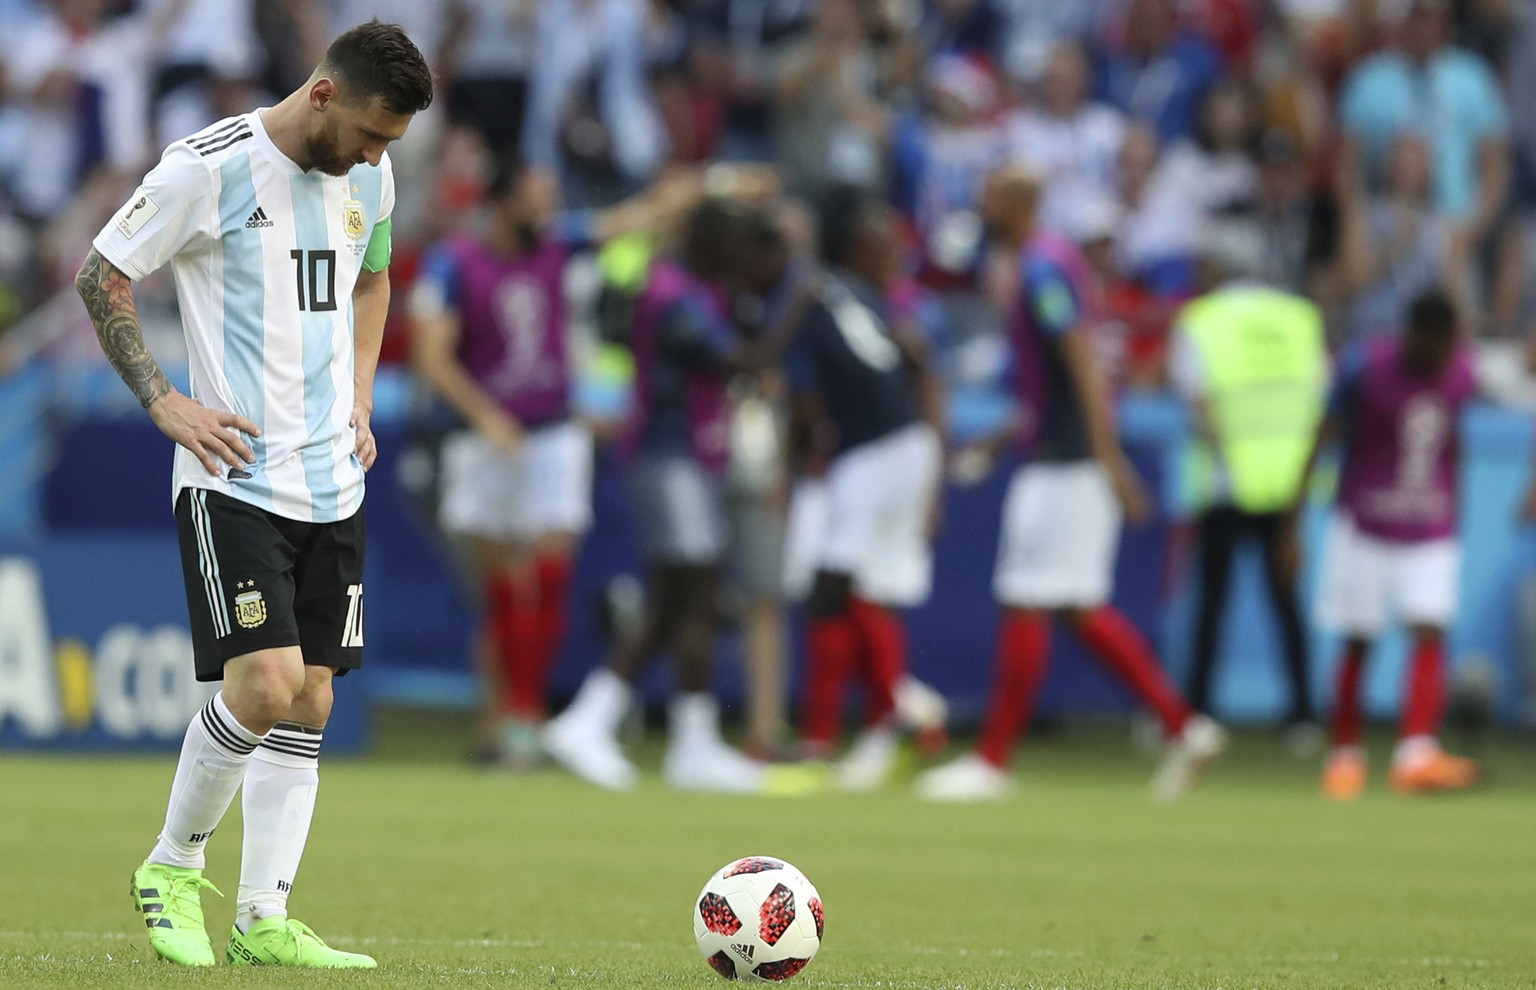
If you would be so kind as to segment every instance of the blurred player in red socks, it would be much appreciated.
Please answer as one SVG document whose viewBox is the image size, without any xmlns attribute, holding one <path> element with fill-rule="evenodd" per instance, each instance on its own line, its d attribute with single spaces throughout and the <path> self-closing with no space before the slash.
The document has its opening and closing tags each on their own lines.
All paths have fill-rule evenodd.
<svg viewBox="0 0 1536 990">
<path fill-rule="evenodd" d="M 845 685 L 856 674 L 866 687 L 866 729 L 836 768 L 836 781 L 843 789 L 867 792 L 886 781 L 897 757 L 897 691 L 907 675 L 905 630 L 896 606 L 919 602 L 927 595 L 929 580 L 927 530 L 938 483 L 942 448 L 936 430 L 924 419 L 921 398 L 930 391 L 926 351 L 914 335 L 895 332 L 887 293 L 897 264 L 893 216 L 885 205 L 850 192 L 834 201 L 822 218 L 821 240 L 828 269 L 819 274 L 791 264 L 782 233 L 764 219 L 752 243 L 751 286 L 776 310 L 809 285 L 813 299 L 800 311 L 794 341 L 785 358 L 799 448 L 826 464 L 823 501 L 824 524 L 807 536 L 803 491 L 798 509 L 801 529 L 794 539 L 813 544 L 802 551 L 814 573 L 807 602 L 809 661 L 803 735 L 811 753 L 828 755 L 838 741 Z"/>
<path fill-rule="evenodd" d="M 1345 359 L 1318 445 L 1337 435 L 1343 449 L 1336 515 L 1329 534 L 1318 603 L 1320 624 L 1346 637 L 1338 675 L 1330 752 L 1321 782 L 1324 794 L 1339 801 L 1358 797 L 1368 781 L 1361 697 L 1365 663 L 1373 642 L 1394 618 L 1406 624 L 1412 643 L 1399 739 L 1393 755 L 1390 784 L 1399 793 L 1420 793 L 1464 789 L 1477 781 L 1478 764 L 1443 752 L 1438 740 L 1446 702 L 1445 633 L 1457 610 L 1460 550 L 1456 535 L 1460 412 L 1477 389 L 1469 352 L 1461 341 L 1454 305 L 1440 292 L 1429 292 L 1412 302 L 1404 335 L 1367 340 Z"/>
<path fill-rule="evenodd" d="M 592 436 L 572 408 L 573 368 L 563 277 L 574 252 L 631 230 L 658 224 L 690 195 L 683 179 L 662 185 L 655 193 L 598 213 L 560 211 L 555 177 L 510 156 L 500 162 L 487 193 L 487 230 L 479 236 L 458 235 L 431 250 L 412 296 L 414 361 L 422 378 L 463 421 L 466 428 L 444 442 L 440 517 L 444 530 L 467 541 L 483 590 L 486 647 L 495 656 L 493 688 L 499 693 L 498 750 L 505 765 L 525 768 L 542 758 L 538 731 L 546 716 L 547 684 L 564 636 L 574 556 L 591 517 Z"/>
<path fill-rule="evenodd" d="M 1062 620 L 1140 701 L 1157 713 L 1169 745 L 1153 784 L 1155 796 L 1172 800 L 1192 788 L 1225 746 L 1225 733 L 1211 719 L 1191 713 L 1141 633 L 1109 601 L 1122 515 L 1137 523 L 1150 517 L 1150 502 L 1119 443 L 1109 387 L 1096 366 L 1092 339 L 1097 321 L 1097 271 L 1107 265 L 1116 216 L 1111 203 L 1079 203 L 1074 242 L 1034 228 L 1039 182 L 1025 171 L 1007 167 L 988 178 L 982 199 L 983 217 L 995 246 L 1013 261 L 1007 295 L 1021 402 L 1027 410 L 1027 464 L 1017 469 L 1004 504 L 1003 533 L 993 588 L 1004 610 L 999 636 L 996 683 L 977 750 L 919 777 L 918 794 L 932 800 L 963 801 L 1002 797 L 1012 789 L 1007 767 L 1011 751 L 1028 723 L 1047 669 L 1052 617 Z"/>
<path fill-rule="evenodd" d="M 906 631 L 902 611 L 922 605 L 931 593 L 932 556 L 931 547 L 935 519 L 932 511 L 922 540 L 906 540 L 902 548 L 856 572 L 849 601 L 849 630 L 855 634 L 848 660 L 818 663 L 807 670 L 803 750 L 813 759 L 829 758 L 838 743 L 848 685 L 857 677 L 865 694 L 864 729 L 840 767 L 840 785 L 849 790 L 874 789 L 888 777 L 900 732 L 911 732 L 920 753 L 937 753 L 947 745 L 948 704 L 941 694 L 909 673 Z M 803 462 L 790 502 L 786 582 L 790 597 L 803 602 L 810 593 L 829 517 L 825 453 Z M 922 354 L 929 344 L 926 335 L 913 319 L 912 300 L 899 284 L 890 291 L 891 332 Z M 925 361 L 911 365 L 924 420 L 942 437 L 942 389 Z M 837 657 L 835 646 L 819 655 Z"/>
</svg>

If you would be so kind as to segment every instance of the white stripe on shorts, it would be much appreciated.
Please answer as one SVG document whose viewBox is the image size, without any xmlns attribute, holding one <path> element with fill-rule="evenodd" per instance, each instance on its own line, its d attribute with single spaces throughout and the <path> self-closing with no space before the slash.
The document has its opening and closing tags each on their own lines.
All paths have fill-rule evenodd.
<svg viewBox="0 0 1536 990">
<path fill-rule="evenodd" d="M 229 619 L 221 591 L 217 558 L 214 552 L 209 521 L 206 506 L 206 490 L 194 489 L 191 496 L 191 516 L 198 544 L 200 571 L 204 579 L 210 614 L 213 619 L 215 638 L 223 638 L 230 633 Z"/>
</svg>

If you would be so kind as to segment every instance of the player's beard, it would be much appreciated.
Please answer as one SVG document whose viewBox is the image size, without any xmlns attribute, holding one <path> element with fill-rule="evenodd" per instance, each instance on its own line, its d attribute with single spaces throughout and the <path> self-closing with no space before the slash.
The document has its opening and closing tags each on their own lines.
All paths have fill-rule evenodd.
<svg viewBox="0 0 1536 990">
<path fill-rule="evenodd" d="M 339 176 L 348 174 L 356 162 L 348 160 L 341 155 L 334 139 L 324 136 L 318 136 L 311 141 L 307 150 L 312 169 L 317 169 L 328 175 Z"/>
</svg>

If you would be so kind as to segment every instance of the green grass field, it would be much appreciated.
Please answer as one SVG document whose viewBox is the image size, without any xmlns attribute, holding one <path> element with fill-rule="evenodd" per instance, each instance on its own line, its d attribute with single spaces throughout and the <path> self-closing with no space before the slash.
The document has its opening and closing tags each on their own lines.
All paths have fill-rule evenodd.
<svg viewBox="0 0 1536 990">
<path fill-rule="evenodd" d="M 126 894 L 127 878 L 154 838 L 172 768 L 170 757 L 106 759 L 0 757 L 0 987 L 714 987 L 720 982 L 695 952 L 689 921 L 691 901 L 710 872 L 733 857 L 760 852 L 784 856 L 806 871 L 826 899 L 827 933 L 822 954 L 794 984 L 807 988 L 1171 988 L 1536 987 L 1536 753 L 1511 740 L 1488 753 L 1492 781 L 1479 794 L 1443 800 L 1402 800 L 1379 787 L 1353 807 L 1328 806 L 1314 794 L 1313 765 L 1284 758 L 1269 736 L 1244 737 L 1204 790 L 1175 808 L 1152 807 L 1143 798 L 1149 763 L 1128 751 L 1122 733 L 1081 729 L 1039 742 L 1021 758 L 1019 794 L 1003 806 L 924 807 L 902 789 L 869 798 L 729 799 L 672 795 L 653 782 L 629 797 L 597 793 L 555 773 L 513 778 L 458 763 L 462 739 L 437 721 L 418 716 L 386 733 L 377 758 L 326 764 L 316 826 L 291 907 L 334 944 L 373 952 L 382 968 L 362 974 L 251 970 L 180 971 L 152 958 Z M 238 810 L 211 844 L 209 877 L 232 898 L 205 900 L 218 949 L 232 919 L 238 867 Z"/>
</svg>

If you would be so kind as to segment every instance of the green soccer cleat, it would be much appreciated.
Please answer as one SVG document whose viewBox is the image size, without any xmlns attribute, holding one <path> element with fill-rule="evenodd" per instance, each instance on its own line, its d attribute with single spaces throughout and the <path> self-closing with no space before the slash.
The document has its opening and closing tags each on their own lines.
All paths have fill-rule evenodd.
<svg viewBox="0 0 1536 990">
<path fill-rule="evenodd" d="M 146 862 L 132 874 L 130 892 L 137 910 L 143 914 L 151 946 L 160 958 L 175 964 L 189 966 L 214 966 L 216 961 L 205 926 L 200 897 L 202 889 L 209 889 L 222 896 L 215 886 L 204 878 L 201 870 Z"/>
<path fill-rule="evenodd" d="M 247 933 L 233 927 L 227 950 L 226 962 L 232 965 L 274 965 L 340 969 L 347 968 L 370 969 L 378 967 L 376 961 L 370 956 L 338 950 L 329 946 L 307 926 L 295 920 L 279 916 L 259 920 Z"/>
</svg>

